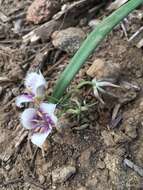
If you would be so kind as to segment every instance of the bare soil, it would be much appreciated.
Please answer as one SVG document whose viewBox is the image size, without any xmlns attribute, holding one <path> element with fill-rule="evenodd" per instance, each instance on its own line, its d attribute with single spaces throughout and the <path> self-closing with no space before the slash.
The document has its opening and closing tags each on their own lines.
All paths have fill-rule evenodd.
<svg viewBox="0 0 143 190">
<path fill-rule="evenodd" d="M 24 131 L 19 121 L 19 114 L 23 111 L 15 107 L 15 97 L 21 93 L 23 89 L 23 80 L 29 70 L 33 70 L 37 66 L 41 68 L 44 75 L 48 82 L 48 86 L 47 93 L 50 94 L 57 78 L 68 62 L 71 56 L 64 52 L 54 48 L 50 40 L 46 41 L 39 41 L 34 44 L 27 44 L 23 46 L 22 36 L 29 32 L 38 25 L 26 23 L 26 13 L 28 8 L 32 1 L 5 0 L 0 2 L 0 11 L 6 14 L 9 20 L 5 23 L 0 20 L 0 118 L 0 190 L 38 190 L 42 189 L 71 190 L 94 190 L 111 189 L 115 190 L 130 189 L 143 189 L 143 183 L 142 176 L 138 174 L 135 170 L 124 165 L 124 158 L 128 159 L 141 168 L 143 164 L 143 99 L 142 95 L 143 83 L 143 52 L 133 44 L 128 42 L 120 26 L 116 27 L 87 62 L 75 79 L 72 84 L 72 88 L 82 80 L 89 78 L 86 74 L 87 70 L 96 58 L 100 58 L 120 65 L 121 69 L 120 77 L 120 81 L 125 81 L 140 87 L 140 90 L 136 90 L 130 89 L 125 92 L 116 92 L 121 99 L 126 98 L 120 108 L 119 112 L 122 116 L 122 120 L 116 127 L 112 129 L 108 127 L 111 121 L 113 108 L 118 102 L 107 101 L 107 106 L 103 106 L 99 103 L 89 109 L 87 113 L 82 113 L 80 119 L 67 117 L 65 122 L 63 122 L 64 128 L 63 133 L 55 132 L 49 137 L 45 146 L 45 157 L 43 157 L 41 150 L 36 148 L 27 138 L 27 131 Z M 67 180 L 65 182 L 54 184 L 52 180 L 52 172 L 57 168 L 69 166 L 70 165 L 76 167 L 76 173 Z M 143 20 L 133 19 L 129 19 L 128 29 L 127 32 L 130 37 L 141 25 Z M 81 88 L 80 99 L 93 102 L 96 101 L 91 91 L 85 88 Z M 16 20 L 17 15 L 21 15 L 20 17 L 22 24 L 20 32 L 16 33 L 13 30 Z M 41 60 L 43 60 L 44 51 L 48 52 L 48 61 L 43 65 Z M 83 26 L 78 25 L 88 34 L 91 30 L 87 24 Z M 106 12 L 106 7 L 95 17 L 99 18 L 103 17 Z M 85 123 L 88 126 L 82 128 Z"/>
</svg>

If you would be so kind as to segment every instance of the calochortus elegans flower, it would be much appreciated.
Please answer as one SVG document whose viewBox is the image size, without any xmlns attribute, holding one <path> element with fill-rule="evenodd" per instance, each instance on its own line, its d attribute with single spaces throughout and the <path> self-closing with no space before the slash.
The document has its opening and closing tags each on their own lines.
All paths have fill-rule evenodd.
<svg viewBox="0 0 143 190">
<path fill-rule="evenodd" d="M 55 104 L 47 103 L 41 103 L 39 107 L 40 108 L 35 109 L 33 108 L 29 108 L 24 111 L 21 115 L 20 120 L 21 118 L 21 122 L 23 126 L 23 127 L 29 130 L 30 130 L 31 134 L 30 138 L 33 144 L 37 145 L 38 147 L 42 148 L 42 146 L 44 142 L 48 136 L 51 132 L 53 127 L 55 127 L 57 123 L 57 118 L 54 113 L 55 111 L 56 106 Z"/>
<path fill-rule="evenodd" d="M 46 81 L 40 71 L 39 72 L 39 73 L 34 72 L 30 73 L 26 76 L 24 84 L 26 88 L 26 93 L 25 93 L 21 95 L 16 98 L 16 104 L 18 107 L 22 107 L 23 105 L 23 103 L 30 102 L 38 101 L 43 99 L 45 95 L 46 83 Z"/>
<path fill-rule="evenodd" d="M 33 73 L 30 73 L 26 76 L 24 84 L 26 88 L 26 93 L 21 95 L 16 98 L 16 104 L 19 108 L 20 107 L 24 106 L 22 104 L 26 102 L 33 102 L 33 106 L 32 108 L 28 108 L 24 110 L 20 117 L 21 123 L 24 128 L 29 130 L 30 132 L 30 138 L 33 144 L 37 145 L 38 147 L 42 148 L 42 146 L 48 136 L 52 131 L 53 127 L 57 127 L 57 118 L 55 114 L 56 104 L 49 103 L 45 103 L 43 102 L 45 95 L 46 85 L 46 81 L 41 73 L 31 72 Z"/>
</svg>

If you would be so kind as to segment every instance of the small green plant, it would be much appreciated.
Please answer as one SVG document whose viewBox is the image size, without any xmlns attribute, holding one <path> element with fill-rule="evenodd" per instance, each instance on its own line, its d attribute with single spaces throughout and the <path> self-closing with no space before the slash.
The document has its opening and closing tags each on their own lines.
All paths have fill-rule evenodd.
<svg viewBox="0 0 143 190">
<path fill-rule="evenodd" d="M 105 89 L 104 91 L 104 87 L 112 87 L 119 88 L 120 86 L 114 84 L 106 80 L 96 80 L 96 78 L 95 78 L 91 81 L 84 81 L 79 84 L 78 87 L 79 88 L 83 87 L 85 85 L 91 85 L 93 87 L 93 91 L 96 98 L 103 104 L 104 104 L 104 102 L 100 95 L 100 93 L 102 93 L 106 94 L 111 95 L 109 91 L 108 93 Z"/>
<path fill-rule="evenodd" d="M 91 104 L 87 104 L 86 101 L 80 102 L 79 101 L 77 98 L 73 98 L 75 99 L 71 99 L 70 104 L 68 105 L 66 113 L 68 113 L 72 115 L 77 117 L 78 121 L 80 120 L 81 114 L 88 111 L 90 107 L 94 106 L 96 103 Z"/>
</svg>

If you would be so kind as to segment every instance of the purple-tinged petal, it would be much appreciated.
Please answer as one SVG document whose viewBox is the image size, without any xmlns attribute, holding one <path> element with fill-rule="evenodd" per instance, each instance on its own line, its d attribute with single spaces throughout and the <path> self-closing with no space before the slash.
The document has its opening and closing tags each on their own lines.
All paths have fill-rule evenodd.
<svg viewBox="0 0 143 190">
<path fill-rule="evenodd" d="M 45 93 L 46 81 L 41 73 L 41 71 L 39 74 L 35 72 L 31 72 L 33 73 L 29 73 L 26 77 L 25 80 L 25 84 L 26 88 L 30 90 L 35 96 L 41 96 L 45 95 L 42 93 Z"/>
<path fill-rule="evenodd" d="M 48 103 L 42 103 L 40 104 L 40 108 L 44 113 L 48 113 L 49 115 L 54 114 L 56 108 L 56 104 Z"/>
<path fill-rule="evenodd" d="M 33 127 L 33 119 L 35 118 L 36 114 L 36 110 L 33 108 L 29 108 L 27 109 L 22 113 L 20 117 L 21 121 L 22 124 L 24 128 L 28 129 L 32 129 Z"/>
<path fill-rule="evenodd" d="M 36 145 L 41 148 L 42 148 L 42 146 L 44 142 L 50 133 L 51 133 L 52 129 L 50 127 L 46 132 L 40 133 L 37 132 L 37 133 L 32 134 L 31 139 L 32 143 Z"/>
<path fill-rule="evenodd" d="M 56 108 L 56 104 L 48 103 L 41 103 L 40 105 L 40 109 L 43 113 L 47 113 L 54 123 L 55 125 L 57 122 L 57 118 L 54 114 Z"/>
<path fill-rule="evenodd" d="M 37 86 L 36 92 L 35 96 L 36 94 L 36 97 L 44 97 L 46 89 L 46 87 L 42 85 L 38 87 Z"/>
<path fill-rule="evenodd" d="M 21 104 L 28 102 L 33 102 L 33 96 L 32 95 L 24 94 L 22 95 L 21 95 L 17 97 L 15 102 L 17 107 L 21 107 L 20 108 L 24 106 Z"/>
</svg>

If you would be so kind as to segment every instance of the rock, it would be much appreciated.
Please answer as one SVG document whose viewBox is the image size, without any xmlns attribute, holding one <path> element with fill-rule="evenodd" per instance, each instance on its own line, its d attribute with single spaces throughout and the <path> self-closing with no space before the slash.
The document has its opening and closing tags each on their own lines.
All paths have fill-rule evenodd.
<svg viewBox="0 0 143 190">
<path fill-rule="evenodd" d="M 85 33 L 79 28 L 72 27 L 59 31 L 55 31 L 52 35 L 52 42 L 55 47 L 64 51 L 71 55 L 72 55 L 78 50 L 80 46 L 82 41 L 83 41 L 86 36 Z"/>
<path fill-rule="evenodd" d="M 79 156 L 79 160 L 80 166 L 86 168 L 84 167 L 89 167 L 90 163 L 90 158 L 93 151 L 95 151 L 94 147 L 89 147 L 89 148 L 82 152 L 80 158 Z"/>
<path fill-rule="evenodd" d="M 52 161 L 48 161 L 50 162 L 47 162 L 43 165 L 42 166 L 43 173 L 44 171 L 46 173 L 49 168 L 52 167 Z"/>
<path fill-rule="evenodd" d="M 8 163 L 5 167 L 6 170 L 8 171 L 12 169 L 12 166 L 9 164 Z"/>
<path fill-rule="evenodd" d="M 59 10 L 60 10 L 60 3 L 59 5 L 58 1 L 54 0 L 34 0 L 33 2 L 28 9 L 26 20 L 27 18 L 27 21 L 32 22 L 36 24 L 38 24 L 42 22 L 50 20 L 55 13 Z"/>
<path fill-rule="evenodd" d="M 127 142 L 131 140 L 131 139 L 128 135 L 123 132 L 119 130 L 117 131 L 113 131 L 111 132 L 113 139 L 114 137 L 114 141 L 115 143 L 113 144 L 118 144 Z"/>
<path fill-rule="evenodd" d="M 18 96 L 20 94 L 19 90 L 20 89 L 16 87 L 12 89 L 12 93 L 14 96 Z"/>
<path fill-rule="evenodd" d="M 19 34 L 20 33 L 22 28 L 22 24 L 23 20 L 22 19 L 18 19 L 16 20 L 15 20 L 13 24 L 14 24 L 14 27 L 12 29 L 15 34 Z"/>
<path fill-rule="evenodd" d="M 87 75 L 89 75 L 89 76 L 97 79 L 106 78 L 111 78 L 115 80 L 115 81 L 119 78 L 120 72 L 120 66 L 118 64 L 114 63 L 113 63 L 110 61 L 106 61 L 106 62 L 102 59 L 98 59 L 100 58 L 96 59 L 95 60 L 92 65 L 91 65 L 87 71 Z"/>
<path fill-rule="evenodd" d="M 25 182 L 23 185 L 23 190 L 31 190 L 30 185 L 28 182 Z"/>
<path fill-rule="evenodd" d="M 108 146 L 114 146 L 119 143 L 124 143 L 131 140 L 131 137 L 127 134 L 119 130 L 117 131 L 107 131 L 105 130 L 101 133 L 104 140 L 104 143 Z"/>
<path fill-rule="evenodd" d="M 136 99 L 138 94 L 138 92 L 136 90 L 132 89 L 128 90 L 130 89 L 123 89 L 121 85 L 120 87 L 121 87 L 119 99 L 119 103 L 123 105 L 124 104 L 126 104 Z"/>
<path fill-rule="evenodd" d="M 126 51 L 126 47 L 124 45 L 120 44 L 118 46 L 118 55 L 121 56 L 122 56 L 122 53 L 123 55 Z"/>
<path fill-rule="evenodd" d="M 52 189 L 56 190 L 58 188 L 54 185 L 53 184 Z"/>
<path fill-rule="evenodd" d="M 68 165 L 70 166 L 66 166 L 59 168 L 58 168 L 53 171 L 52 172 L 52 177 L 53 183 L 60 183 L 65 182 L 69 178 L 76 173 L 76 168 L 73 166 Z"/>
<path fill-rule="evenodd" d="M 86 185 L 88 188 L 89 189 L 93 189 L 94 187 L 94 190 L 98 182 L 98 180 L 95 176 L 94 178 L 88 180 L 86 184 Z"/>
<path fill-rule="evenodd" d="M 44 184 L 45 180 L 46 180 L 45 177 L 46 176 L 41 175 L 40 174 L 39 179 L 40 184 Z"/>
<path fill-rule="evenodd" d="M 104 162 L 100 160 L 99 160 L 97 164 L 97 167 L 100 169 L 104 169 L 106 167 Z"/>
<path fill-rule="evenodd" d="M 113 146 L 115 143 L 113 137 L 109 131 L 104 130 L 104 132 L 103 130 L 101 134 L 104 140 L 104 143 L 108 146 Z"/>
<path fill-rule="evenodd" d="M 89 21 L 88 25 L 92 28 L 94 29 L 94 28 L 102 21 L 98 19 L 94 19 L 90 21 Z"/>
</svg>

